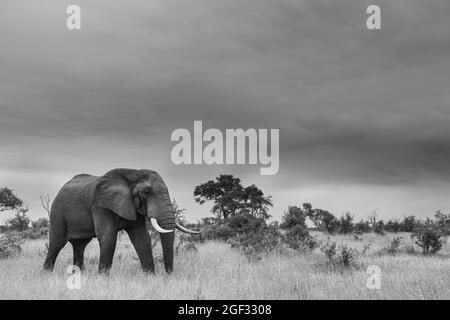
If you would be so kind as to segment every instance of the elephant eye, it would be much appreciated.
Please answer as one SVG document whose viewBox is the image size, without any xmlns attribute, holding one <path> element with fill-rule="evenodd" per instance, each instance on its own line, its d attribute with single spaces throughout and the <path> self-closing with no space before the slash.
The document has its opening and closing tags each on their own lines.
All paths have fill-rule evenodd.
<svg viewBox="0 0 450 320">
<path fill-rule="evenodd" d="M 141 192 L 143 195 L 148 196 L 152 194 L 152 192 L 153 194 L 152 187 L 148 186 L 144 188 L 143 188 Z"/>
</svg>

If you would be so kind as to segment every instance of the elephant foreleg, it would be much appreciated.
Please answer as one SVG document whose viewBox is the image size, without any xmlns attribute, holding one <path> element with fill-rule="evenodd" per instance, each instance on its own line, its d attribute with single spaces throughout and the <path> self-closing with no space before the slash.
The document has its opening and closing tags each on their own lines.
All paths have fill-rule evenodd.
<svg viewBox="0 0 450 320">
<path fill-rule="evenodd" d="M 150 236 L 144 224 L 139 226 L 127 229 L 126 230 L 133 245 L 137 253 L 142 267 L 145 272 L 154 273 L 154 263 L 152 251 L 151 240 Z"/>
<path fill-rule="evenodd" d="M 109 274 L 112 264 L 114 254 L 117 240 L 117 231 L 113 230 L 112 231 L 104 232 L 98 236 L 100 247 L 99 269 L 99 273 L 105 273 Z"/>
</svg>

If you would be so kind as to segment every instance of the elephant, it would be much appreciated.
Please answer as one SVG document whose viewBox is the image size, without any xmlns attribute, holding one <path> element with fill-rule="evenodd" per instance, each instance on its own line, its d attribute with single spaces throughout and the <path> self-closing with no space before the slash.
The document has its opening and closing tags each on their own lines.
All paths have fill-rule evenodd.
<svg viewBox="0 0 450 320">
<path fill-rule="evenodd" d="M 102 176 L 97 176 L 86 174 L 80 174 L 75 176 L 63 186 L 53 201 L 50 212 L 49 244 L 47 256 L 44 263 L 44 270 L 53 270 L 57 256 L 66 243 L 70 242 L 73 248 L 73 264 L 83 270 L 84 266 L 84 254 L 85 248 L 92 238 L 97 237 L 100 248 L 99 264 L 98 269 L 99 273 L 108 273 L 111 269 L 118 233 L 121 229 L 126 231 L 136 251 L 144 272 L 154 273 L 154 263 L 150 236 L 146 227 L 146 219 L 149 219 L 155 230 L 159 232 L 162 246 L 165 270 L 170 274 L 173 270 L 173 252 L 175 233 L 175 229 L 188 233 L 195 234 L 200 233 L 185 228 L 178 224 L 175 218 L 175 211 L 166 184 L 157 172 L 145 169 L 140 170 L 119 168 L 111 170 Z"/>
</svg>

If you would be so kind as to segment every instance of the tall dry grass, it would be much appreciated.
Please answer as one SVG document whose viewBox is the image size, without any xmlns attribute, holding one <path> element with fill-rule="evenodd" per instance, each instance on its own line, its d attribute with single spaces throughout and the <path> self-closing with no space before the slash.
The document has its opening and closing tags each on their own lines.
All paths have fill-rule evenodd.
<svg viewBox="0 0 450 320">
<path fill-rule="evenodd" d="M 43 255 L 45 240 L 28 241 L 19 255 L 10 259 L 0 260 L 0 299 L 450 299 L 450 245 L 447 243 L 439 255 L 431 257 L 416 255 L 401 254 L 394 256 L 376 254 L 380 249 L 388 244 L 396 235 L 383 236 L 370 234 L 363 236 L 363 240 L 358 240 L 351 236 L 332 236 L 331 240 L 341 243 L 346 243 L 357 249 L 370 242 L 373 246 L 357 260 L 359 267 L 343 272 L 332 271 L 326 267 L 326 259 L 320 251 L 310 253 L 280 252 L 273 253 L 257 262 L 250 262 L 242 255 L 224 243 L 210 241 L 199 246 L 198 251 L 181 251 L 175 259 L 175 271 L 170 277 L 165 274 L 160 257 L 161 252 L 158 247 L 155 253 L 157 270 L 155 275 L 146 275 L 142 273 L 135 251 L 127 238 L 123 237 L 118 244 L 111 274 L 107 276 L 97 274 L 98 258 L 98 242 L 93 240 L 86 249 L 86 271 L 82 274 L 81 290 L 69 290 L 65 284 L 69 275 L 65 273 L 72 260 L 72 250 L 70 243 L 62 250 L 53 273 L 42 272 Z M 367 276 L 366 269 L 368 265 L 378 265 L 381 269 L 381 290 L 371 290 L 366 287 Z M 410 244 L 409 236 L 404 233 L 405 244 Z M 327 239 L 324 235 L 315 233 L 318 238 Z"/>
</svg>

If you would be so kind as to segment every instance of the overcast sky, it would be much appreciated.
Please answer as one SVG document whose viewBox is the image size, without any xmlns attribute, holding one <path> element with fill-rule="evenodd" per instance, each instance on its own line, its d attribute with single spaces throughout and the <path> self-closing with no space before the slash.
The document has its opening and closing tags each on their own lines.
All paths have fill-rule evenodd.
<svg viewBox="0 0 450 320">
<path fill-rule="evenodd" d="M 308 202 L 339 215 L 347 210 L 362 219 L 375 209 L 382 218 L 405 215 L 432 216 L 437 209 L 450 212 L 450 0 L 345 1 L 259 0 L 46 1 L 2 0 L 0 6 L 0 185 L 12 188 L 29 205 L 32 218 L 45 215 L 39 203 L 40 193 L 54 195 L 65 182 L 78 173 L 102 174 L 115 167 L 146 168 L 158 171 L 165 180 L 174 199 L 186 209 L 188 219 L 193 220 L 208 215 L 208 208 L 195 204 L 192 194 L 195 186 L 223 173 L 231 173 L 241 178 L 245 186 L 254 183 L 273 198 L 274 204 L 271 214 L 278 220 L 287 206 Z M 193 129 L 193 120 L 203 120 L 203 128 L 280 128 L 280 170 L 276 176 L 259 176 L 259 166 L 175 166 L 170 160 L 171 132 L 177 128 Z M 69 4 L 78 4 L 82 11 L 81 31 L 66 30 L 66 9 Z M 370 3 L 381 6 L 382 30 L 367 30 L 366 9 Z"/>
</svg>

